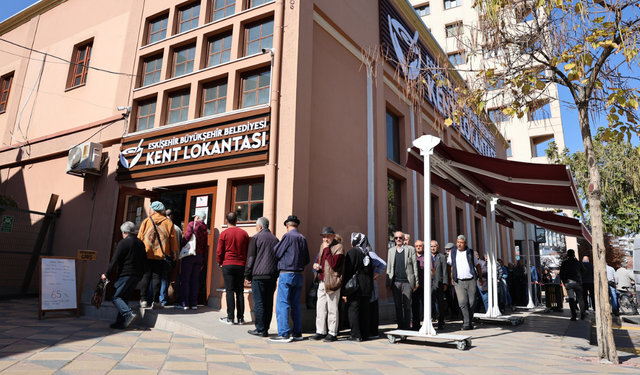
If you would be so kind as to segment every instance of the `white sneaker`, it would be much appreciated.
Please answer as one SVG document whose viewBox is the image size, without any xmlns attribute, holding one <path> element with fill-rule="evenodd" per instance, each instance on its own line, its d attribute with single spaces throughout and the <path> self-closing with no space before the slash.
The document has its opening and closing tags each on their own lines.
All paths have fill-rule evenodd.
<svg viewBox="0 0 640 375">
<path fill-rule="evenodd" d="M 224 317 L 222 318 L 220 318 L 219 321 L 226 324 L 232 325 L 234 324 L 233 320 L 228 319 L 230 318 Z"/>
<path fill-rule="evenodd" d="M 189 309 L 193 310 L 197 310 L 197 306 L 190 306 Z M 186 310 L 186 307 L 185 308 Z"/>
</svg>

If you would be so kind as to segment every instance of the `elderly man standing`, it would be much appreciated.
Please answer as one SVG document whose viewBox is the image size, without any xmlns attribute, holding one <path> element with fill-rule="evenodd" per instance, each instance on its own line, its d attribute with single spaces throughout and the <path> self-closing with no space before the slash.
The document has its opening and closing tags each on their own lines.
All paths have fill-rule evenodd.
<svg viewBox="0 0 640 375">
<path fill-rule="evenodd" d="M 247 262 L 245 272 L 245 279 L 251 283 L 254 307 L 255 323 L 255 329 L 247 331 L 249 334 L 261 337 L 268 337 L 268 330 L 271 324 L 273 308 L 273 296 L 275 292 L 276 284 L 278 277 L 278 263 L 273 251 L 279 240 L 269 231 L 269 223 L 268 219 L 264 217 L 259 217 L 256 223 L 256 230 L 257 234 L 252 237 L 249 243 L 247 254 Z"/>
<path fill-rule="evenodd" d="M 223 278 L 225 286 L 227 309 L 227 317 L 219 318 L 220 322 L 227 324 L 234 324 L 234 310 L 237 309 L 237 324 L 241 325 L 244 324 L 244 275 L 249 237 L 246 231 L 236 227 L 237 215 L 233 211 L 226 214 L 226 221 L 228 228 L 220 234 L 217 249 L 217 260 L 222 269 Z"/>
<path fill-rule="evenodd" d="M 310 261 L 308 246 L 306 239 L 297 229 L 300 223 L 298 216 L 290 215 L 284 223 L 287 229 L 281 240 L 274 248 L 275 257 L 278 261 L 279 279 L 276 306 L 276 313 L 278 329 L 278 337 L 270 337 L 270 341 L 287 342 L 302 340 L 302 329 L 300 299 L 303 283 L 302 271 Z M 293 323 L 293 331 L 289 325 L 289 312 L 291 312 L 291 319 Z"/>
<path fill-rule="evenodd" d="M 458 235 L 456 243 L 456 247 L 454 247 L 449 255 L 447 262 L 451 267 L 451 276 L 456 293 L 459 306 L 463 316 L 463 330 L 471 330 L 474 328 L 472 324 L 476 301 L 476 293 L 477 287 L 484 284 L 481 277 L 482 271 L 473 250 L 467 247 L 466 237 L 463 235 Z"/>
<path fill-rule="evenodd" d="M 431 243 L 431 274 L 432 312 L 436 312 L 436 304 L 437 302 L 438 322 L 438 329 L 440 330 L 444 328 L 445 311 L 444 294 L 447 289 L 448 281 L 448 270 L 446 258 L 444 254 L 439 252 L 439 244 L 434 239 Z"/>
<path fill-rule="evenodd" d="M 339 317 L 338 306 L 340 298 L 340 289 L 343 283 L 344 267 L 344 263 L 345 255 L 343 246 L 335 239 L 336 235 L 332 227 L 324 227 L 322 231 L 322 242 L 318 255 L 319 263 L 314 263 L 313 267 L 317 272 L 318 279 L 320 281 L 317 294 L 316 315 L 316 334 L 309 339 L 316 341 L 323 339 L 326 342 L 332 342 L 337 340 Z"/>
<path fill-rule="evenodd" d="M 115 328 L 124 329 L 128 328 L 137 317 L 128 306 L 129 299 L 134 290 L 141 279 L 144 272 L 146 258 L 145 245 L 134 233 L 135 229 L 135 224 L 127 220 L 120 228 L 123 238 L 118 244 L 114 255 L 105 273 L 101 275 L 102 280 L 106 280 L 108 275 L 112 273 L 113 268 L 116 263 L 118 264 L 117 279 L 114 284 L 114 291 L 112 297 L 112 301 L 118 310 L 118 314 L 115 322 L 110 325 L 111 328 Z"/>
<path fill-rule="evenodd" d="M 411 301 L 412 307 L 412 330 L 419 331 L 423 315 L 422 311 L 424 307 L 425 300 L 424 299 L 424 241 L 418 240 L 414 243 L 416 251 L 416 257 L 418 268 L 418 272 L 419 286 L 416 290 L 412 292 L 412 297 Z M 405 240 L 405 245 L 407 244 Z"/>
<path fill-rule="evenodd" d="M 164 307 L 159 300 L 161 280 L 162 274 L 164 270 L 164 255 L 175 258 L 174 253 L 179 251 L 174 225 L 170 219 L 165 216 L 165 207 L 162 202 L 156 201 L 151 203 L 149 215 L 142 223 L 137 237 L 144 242 L 148 261 L 146 263 L 147 268 L 141 283 L 141 292 L 140 308 L 147 308 L 146 292 L 152 279 L 153 282 L 152 286 L 153 296 L 153 309 L 160 309 Z"/>
<path fill-rule="evenodd" d="M 416 290 L 419 286 L 418 267 L 415 248 L 408 245 L 404 245 L 404 234 L 399 231 L 394 234 L 395 246 L 388 250 L 387 269 L 387 281 L 393 293 L 398 329 L 406 330 L 410 330 L 411 314 L 411 302 L 412 292 Z"/>
</svg>

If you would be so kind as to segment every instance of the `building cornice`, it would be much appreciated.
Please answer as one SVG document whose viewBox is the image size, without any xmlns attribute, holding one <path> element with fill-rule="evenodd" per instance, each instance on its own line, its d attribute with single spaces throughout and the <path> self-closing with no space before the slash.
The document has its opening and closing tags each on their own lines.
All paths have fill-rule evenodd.
<svg viewBox="0 0 640 375">
<path fill-rule="evenodd" d="M 68 0 L 41 0 L 36 3 L 3 21 L 0 24 L 0 35 L 3 35 L 28 22 L 33 18 L 48 11 L 49 10 L 67 1 Z"/>
</svg>

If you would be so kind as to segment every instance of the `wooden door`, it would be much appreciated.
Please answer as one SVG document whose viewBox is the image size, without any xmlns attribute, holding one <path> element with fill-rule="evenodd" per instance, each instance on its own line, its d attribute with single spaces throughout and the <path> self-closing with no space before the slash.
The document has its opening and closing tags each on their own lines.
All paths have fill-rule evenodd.
<svg viewBox="0 0 640 375">
<path fill-rule="evenodd" d="M 199 288 L 198 303 L 206 305 L 211 294 L 211 280 L 213 260 L 215 256 L 214 250 L 215 231 L 212 224 L 215 213 L 215 206 L 217 186 L 188 190 L 187 194 L 184 223 L 188 223 L 192 221 L 196 211 L 202 210 L 206 212 L 207 216 L 205 221 L 208 231 L 208 252 L 205 256 L 203 267 L 200 278 L 204 279 L 205 287 Z M 206 274 L 203 277 L 202 273 Z"/>
</svg>

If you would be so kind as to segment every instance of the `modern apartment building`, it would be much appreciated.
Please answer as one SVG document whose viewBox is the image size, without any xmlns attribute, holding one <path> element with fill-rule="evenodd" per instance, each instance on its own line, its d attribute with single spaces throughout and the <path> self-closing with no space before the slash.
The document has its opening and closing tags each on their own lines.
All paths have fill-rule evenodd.
<svg viewBox="0 0 640 375">
<path fill-rule="evenodd" d="M 433 36 L 447 55 L 450 61 L 459 71 L 462 76 L 471 79 L 480 67 L 492 66 L 492 56 L 483 48 L 481 38 L 477 44 L 480 14 L 473 6 L 474 2 L 467 0 L 408 0 Z M 560 150 L 565 149 L 565 143 L 557 85 L 551 83 L 540 98 L 529 103 L 529 113 L 520 119 L 506 116 L 501 112 L 505 105 L 502 96 L 489 94 L 486 109 L 490 117 L 508 142 L 507 156 L 509 160 L 548 164 L 545 152 L 549 142 L 555 141 Z M 555 247 L 566 247 L 577 249 L 577 240 L 573 237 L 566 237 L 546 230 L 546 238 L 539 236 L 545 229 L 528 226 L 530 244 L 538 250 L 543 247 L 548 251 L 554 251 Z M 524 255 L 523 244 L 525 239 L 524 226 L 518 223 L 514 223 L 516 234 L 516 245 L 519 253 Z M 528 22 L 527 13 L 523 13 L 521 18 L 516 22 Z M 539 253 L 536 252 L 535 264 L 540 264 Z M 499 80 L 494 90 L 500 90 L 502 86 Z M 570 217 L 572 212 L 566 212 Z"/>
<path fill-rule="evenodd" d="M 477 135 L 440 126 L 445 114 L 426 99 L 416 110 L 405 96 L 391 62 L 374 63 L 365 52 L 401 30 L 417 34 L 425 51 L 435 56 L 443 53 L 405 0 L 296 1 L 240 0 L 115 0 L 107 2 L 84 0 L 44 0 L 0 23 L 0 75 L 5 93 L 0 112 L 0 194 L 13 196 L 21 208 L 43 211 L 52 193 L 59 195 L 52 253 L 72 257 L 78 249 L 98 250 L 98 260 L 87 265 L 88 275 L 99 275 L 105 270 L 120 235 L 118 228 L 125 219 L 138 224 L 147 217 L 150 201 L 159 200 L 174 211 L 175 224 L 186 226 L 197 208 L 207 210 L 210 233 L 205 287 L 200 301 L 217 307 L 224 302 L 222 274 L 214 255 L 219 234 L 227 228 L 223 216 L 232 210 L 239 215 L 239 226 L 253 236 L 257 217 L 266 216 L 278 238 L 285 232 L 284 221 L 291 213 L 301 220 L 300 231 L 307 237 L 312 261 L 319 246 L 322 227 L 331 226 L 348 242 L 351 232 L 366 232 L 375 251 L 386 257 L 389 230 L 401 230 L 422 239 L 422 177 L 404 166 L 412 140 L 424 134 L 438 135 L 447 146 L 506 159 L 506 142 L 500 135 L 484 134 L 479 148 Z M 434 216 L 433 237 L 444 244 L 462 233 L 481 248 L 485 242 L 482 216 L 471 206 L 434 184 L 431 189 Z M 88 150 L 99 150 L 94 170 L 76 168 L 74 158 L 85 160 L 84 149 L 68 151 L 87 142 L 93 143 Z M 513 257 L 513 228 L 500 226 L 500 257 Z M 305 273 L 304 295 L 312 286 L 312 272 Z M 390 298 L 380 278 L 381 304 Z M 90 290 L 95 280 L 88 277 L 84 290 Z M 391 29 L 388 19 L 396 20 Z"/>
</svg>

